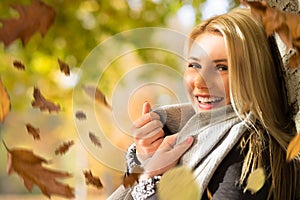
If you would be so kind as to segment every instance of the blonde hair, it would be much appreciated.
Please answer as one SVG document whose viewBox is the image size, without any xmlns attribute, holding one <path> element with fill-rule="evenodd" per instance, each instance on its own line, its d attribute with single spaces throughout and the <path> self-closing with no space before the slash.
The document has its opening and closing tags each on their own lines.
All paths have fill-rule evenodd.
<svg viewBox="0 0 300 200">
<path fill-rule="evenodd" d="M 281 71 L 281 62 L 278 54 L 277 56 L 275 41 L 268 38 L 260 21 L 254 18 L 251 14 L 248 9 L 237 8 L 229 13 L 211 18 L 203 22 L 194 29 L 190 34 L 191 44 L 199 35 L 207 32 L 212 33 L 221 34 L 224 38 L 227 49 L 228 60 L 229 70 L 228 68 L 230 91 L 230 97 L 232 105 L 240 118 L 245 119 L 249 112 L 253 113 L 254 118 L 250 123 L 251 128 L 248 135 L 243 138 L 242 144 L 246 152 L 246 156 L 244 160 L 240 182 L 243 183 L 250 172 L 259 167 L 265 162 L 270 163 L 270 168 L 263 166 L 271 177 L 272 183 L 269 195 L 269 198 L 278 199 L 294 199 L 296 187 L 296 164 L 294 161 L 290 162 L 286 162 L 286 150 L 287 146 L 295 134 L 294 125 L 291 118 Z M 274 45 L 270 49 L 270 42 Z"/>
</svg>

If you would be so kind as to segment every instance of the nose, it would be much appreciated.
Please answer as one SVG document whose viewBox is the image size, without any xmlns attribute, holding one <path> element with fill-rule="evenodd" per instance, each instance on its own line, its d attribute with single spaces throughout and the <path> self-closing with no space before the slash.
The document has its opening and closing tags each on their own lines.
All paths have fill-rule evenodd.
<svg viewBox="0 0 300 200">
<path fill-rule="evenodd" d="M 212 88 L 213 81 L 212 80 L 214 75 L 208 67 L 202 69 L 197 72 L 194 78 L 194 86 L 200 89 L 208 89 Z"/>
</svg>

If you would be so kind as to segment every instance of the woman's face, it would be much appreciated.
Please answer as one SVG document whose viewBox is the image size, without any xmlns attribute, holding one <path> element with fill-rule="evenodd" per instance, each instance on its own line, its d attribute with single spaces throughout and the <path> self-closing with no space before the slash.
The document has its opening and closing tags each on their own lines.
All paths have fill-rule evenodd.
<svg viewBox="0 0 300 200">
<path fill-rule="evenodd" d="M 190 52 L 188 56 L 188 60 L 186 69 L 184 74 L 185 86 L 189 97 L 194 107 L 197 112 L 210 110 L 219 107 L 230 104 L 229 86 L 228 73 L 228 63 L 226 49 L 224 39 L 221 35 L 212 33 L 205 32 L 200 35 L 196 38 L 195 43 L 191 47 Z"/>
</svg>

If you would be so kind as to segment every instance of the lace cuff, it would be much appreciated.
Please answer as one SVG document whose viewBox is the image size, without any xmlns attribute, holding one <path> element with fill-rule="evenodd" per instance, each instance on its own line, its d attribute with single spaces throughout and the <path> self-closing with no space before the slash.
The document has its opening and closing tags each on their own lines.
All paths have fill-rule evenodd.
<svg viewBox="0 0 300 200">
<path fill-rule="evenodd" d="M 131 194 L 134 200 L 146 200 L 146 199 L 154 194 L 155 194 L 156 190 L 156 184 L 160 181 L 161 177 L 162 176 L 154 176 L 154 177 L 144 180 L 138 181 L 140 182 L 136 185 L 135 185 Z"/>
<path fill-rule="evenodd" d="M 136 145 L 133 143 L 128 149 L 128 150 L 126 154 L 127 173 L 132 173 L 134 168 L 135 169 L 137 166 L 141 166 L 141 163 L 138 159 L 136 153 Z"/>
</svg>

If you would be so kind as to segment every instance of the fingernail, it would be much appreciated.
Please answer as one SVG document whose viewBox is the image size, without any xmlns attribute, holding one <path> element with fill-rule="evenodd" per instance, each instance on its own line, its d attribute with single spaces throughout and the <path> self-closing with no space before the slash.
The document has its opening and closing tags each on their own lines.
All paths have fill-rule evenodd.
<svg viewBox="0 0 300 200">
<path fill-rule="evenodd" d="M 187 145 L 188 144 L 192 144 L 194 139 L 193 136 L 189 136 L 186 140 Z"/>
</svg>

